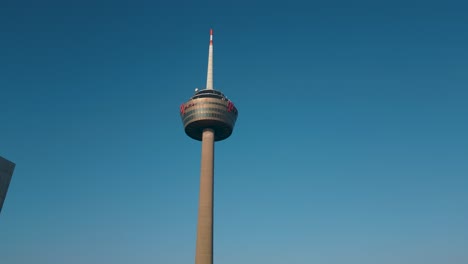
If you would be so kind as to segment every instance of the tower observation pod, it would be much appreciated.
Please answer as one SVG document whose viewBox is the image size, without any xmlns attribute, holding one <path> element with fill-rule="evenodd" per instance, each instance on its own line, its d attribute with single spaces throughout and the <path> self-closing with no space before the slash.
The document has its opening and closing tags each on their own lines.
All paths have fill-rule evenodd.
<svg viewBox="0 0 468 264">
<path fill-rule="evenodd" d="M 213 194 L 214 172 L 214 142 L 223 140 L 229 137 L 232 133 L 238 115 L 238 111 L 234 104 L 222 93 L 213 88 L 213 30 L 210 30 L 210 37 L 206 88 L 198 91 L 186 102 L 180 106 L 180 114 L 186 134 L 193 139 L 202 141 L 200 184 L 196 249 L 195 260 L 195 264 L 213 264 Z"/>
<path fill-rule="evenodd" d="M 184 103 L 180 106 L 180 113 L 186 134 L 190 137 L 197 140 L 202 141 L 202 137 L 204 129 L 212 129 L 214 132 L 214 140 L 217 141 L 223 140 L 227 138 L 231 135 L 237 118 L 238 112 L 236 107 L 231 101 L 227 99 L 225 95 L 219 91 L 213 89 L 213 30 L 210 30 L 210 39 L 206 89 L 197 91 L 188 102 Z"/>
</svg>

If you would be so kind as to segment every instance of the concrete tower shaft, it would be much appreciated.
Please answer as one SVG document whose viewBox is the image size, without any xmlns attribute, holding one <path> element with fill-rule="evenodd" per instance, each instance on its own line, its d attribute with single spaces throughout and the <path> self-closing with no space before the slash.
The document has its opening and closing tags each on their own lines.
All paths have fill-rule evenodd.
<svg viewBox="0 0 468 264">
<path fill-rule="evenodd" d="M 196 247 L 195 264 L 213 264 L 213 233 L 214 189 L 214 138 L 215 132 L 211 129 L 204 129 L 203 136 L 202 145 L 200 179 L 199 206 L 198 211 L 197 234 Z"/>
</svg>

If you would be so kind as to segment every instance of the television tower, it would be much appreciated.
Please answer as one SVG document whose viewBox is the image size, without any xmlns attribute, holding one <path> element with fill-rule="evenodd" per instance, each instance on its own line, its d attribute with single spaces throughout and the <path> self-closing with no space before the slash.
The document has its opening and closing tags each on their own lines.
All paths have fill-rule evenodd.
<svg viewBox="0 0 468 264">
<path fill-rule="evenodd" d="M 207 79 L 206 89 L 199 90 L 195 89 L 195 94 L 185 103 L 180 106 L 180 113 L 186 134 L 190 137 L 196 140 L 202 141 L 200 186 L 198 216 L 196 248 L 195 264 L 213 264 L 213 197 L 214 175 L 214 142 L 223 140 L 229 137 L 232 133 L 238 114 L 237 108 L 234 105 L 225 95 L 213 88 L 213 31 L 211 28 L 210 34 Z"/>
</svg>

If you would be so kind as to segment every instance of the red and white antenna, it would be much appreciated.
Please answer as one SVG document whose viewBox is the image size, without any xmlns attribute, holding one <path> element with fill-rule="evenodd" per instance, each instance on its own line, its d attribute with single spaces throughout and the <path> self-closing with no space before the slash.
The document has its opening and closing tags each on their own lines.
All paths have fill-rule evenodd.
<svg viewBox="0 0 468 264">
<path fill-rule="evenodd" d="M 213 29 L 210 29 L 210 37 L 209 50 L 208 63 L 207 80 L 206 89 L 213 89 Z"/>
</svg>

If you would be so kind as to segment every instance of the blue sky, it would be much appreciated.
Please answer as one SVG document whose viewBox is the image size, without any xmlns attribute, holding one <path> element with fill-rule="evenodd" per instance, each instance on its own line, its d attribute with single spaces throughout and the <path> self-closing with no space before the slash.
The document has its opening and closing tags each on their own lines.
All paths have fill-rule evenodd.
<svg viewBox="0 0 468 264">
<path fill-rule="evenodd" d="M 468 263 L 468 103 L 468 21 L 465 4 L 459 2 L 303 1 L 167 2 L 151 1 L 65 3 L 4 1 L 0 6 L 0 124 L 0 154 L 17 164 L 0 220 L 0 254 L 3 264 L 97 263 L 191 263 L 194 259 L 201 145 L 184 134 L 178 106 L 205 84 L 210 27 L 214 28 L 214 86 L 235 102 L 240 114 L 232 137 L 216 144 L 215 173 L 215 262 L 224 264 L 291 263 L 355 264 L 394 263 Z"/>
</svg>

